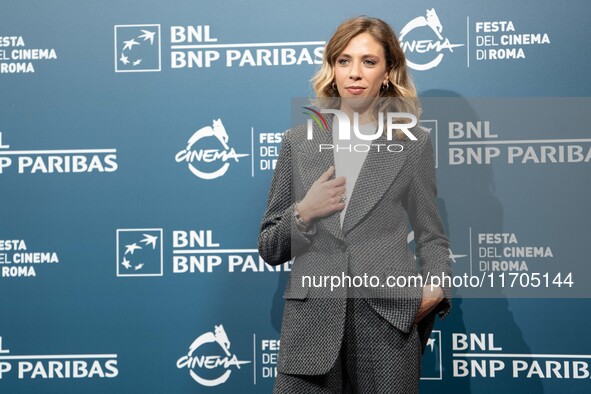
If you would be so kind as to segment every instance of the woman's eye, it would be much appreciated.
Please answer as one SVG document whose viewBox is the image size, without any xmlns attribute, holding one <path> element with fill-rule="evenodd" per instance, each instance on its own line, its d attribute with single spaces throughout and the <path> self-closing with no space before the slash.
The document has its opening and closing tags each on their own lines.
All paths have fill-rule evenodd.
<svg viewBox="0 0 591 394">
<path fill-rule="evenodd" d="M 340 59 L 337 62 L 339 63 L 337 64 L 344 65 L 348 63 L 348 59 Z"/>
<path fill-rule="evenodd" d="M 369 65 L 373 66 L 377 63 L 373 60 L 366 60 L 365 63 Z"/>
</svg>

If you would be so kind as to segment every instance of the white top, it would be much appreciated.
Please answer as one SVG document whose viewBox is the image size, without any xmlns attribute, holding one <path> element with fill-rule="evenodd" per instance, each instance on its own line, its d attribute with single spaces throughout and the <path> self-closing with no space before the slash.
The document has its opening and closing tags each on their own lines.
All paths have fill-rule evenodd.
<svg viewBox="0 0 591 394">
<path fill-rule="evenodd" d="M 367 146 L 373 142 L 368 140 L 363 140 L 357 137 L 351 124 L 351 140 L 339 140 L 338 131 L 338 122 L 333 122 L 333 141 L 334 149 L 333 149 L 335 168 L 335 177 L 345 176 L 346 180 L 346 196 L 345 207 L 340 213 L 340 223 L 342 228 L 346 212 L 358 177 L 369 150 Z M 377 127 L 377 122 L 372 122 L 359 125 L 359 131 L 364 135 L 368 135 L 375 134 Z M 354 147 L 359 144 L 363 145 L 358 147 L 357 151 Z"/>
</svg>

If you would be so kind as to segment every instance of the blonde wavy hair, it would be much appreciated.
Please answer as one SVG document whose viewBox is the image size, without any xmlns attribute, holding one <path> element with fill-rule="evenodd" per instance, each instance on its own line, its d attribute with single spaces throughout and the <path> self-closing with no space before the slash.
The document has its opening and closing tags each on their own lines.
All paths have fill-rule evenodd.
<svg viewBox="0 0 591 394">
<path fill-rule="evenodd" d="M 340 97 L 337 89 L 333 88 L 333 83 L 335 79 L 334 67 L 338 57 L 344 50 L 352 39 L 361 33 L 368 33 L 381 44 L 384 52 L 388 74 L 389 85 L 380 89 L 380 98 L 397 98 L 397 100 L 379 100 L 378 111 L 391 111 L 412 113 L 419 119 L 421 111 L 415 87 L 407 70 L 406 59 L 397 37 L 391 27 L 381 19 L 364 16 L 360 16 L 345 21 L 337 29 L 326 45 L 324 52 L 323 62 L 321 67 L 311 80 L 316 96 L 315 104 L 324 108 L 338 108 L 340 104 Z M 395 137 L 404 139 L 405 135 L 398 129 Z"/>
</svg>

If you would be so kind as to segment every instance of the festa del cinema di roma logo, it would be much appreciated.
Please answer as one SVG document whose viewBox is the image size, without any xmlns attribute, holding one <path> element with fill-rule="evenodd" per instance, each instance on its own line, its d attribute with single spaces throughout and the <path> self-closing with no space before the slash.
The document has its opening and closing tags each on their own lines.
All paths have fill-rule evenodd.
<svg viewBox="0 0 591 394">
<path fill-rule="evenodd" d="M 197 177 L 208 180 L 214 179 L 223 176 L 227 171 L 231 162 L 238 162 L 239 158 L 249 156 L 249 154 L 238 154 L 234 149 L 228 145 L 229 136 L 221 120 L 222 119 L 214 119 L 212 125 L 203 127 L 195 132 L 189 139 L 185 148 L 177 153 L 175 157 L 176 162 L 186 162 L 189 170 Z M 208 140 L 213 143 L 206 149 L 201 145 L 205 146 Z"/>
<path fill-rule="evenodd" d="M 399 36 L 402 48 L 406 56 L 408 66 L 415 70 L 422 71 L 431 69 L 437 67 L 443 59 L 445 49 L 453 53 L 453 48 L 464 46 L 464 44 L 452 44 L 449 39 L 442 36 L 443 28 L 436 12 L 434 8 L 426 10 L 426 16 L 420 16 L 413 19 L 406 24 L 402 29 Z M 409 33 L 423 28 L 428 28 L 436 35 L 437 39 L 408 40 Z M 422 55 L 431 53 L 435 54 L 434 58 L 428 61 L 410 60 L 415 57 L 414 54 Z"/>
<path fill-rule="evenodd" d="M 232 372 L 231 367 L 235 367 L 239 370 L 241 365 L 251 363 L 251 361 L 242 361 L 238 360 L 237 356 L 229 351 L 230 347 L 230 342 L 222 324 L 215 326 L 214 332 L 207 332 L 201 335 L 190 345 L 188 353 L 178 359 L 176 364 L 179 369 L 187 368 L 192 378 L 201 385 L 211 387 L 225 383 L 229 378 Z M 215 344 L 223 351 L 223 355 L 216 354 L 212 355 L 199 354 L 198 348 L 204 348 L 209 344 Z M 206 349 L 212 350 L 211 346 Z M 210 378 L 209 374 L 213 374 Z"/>
</svg>

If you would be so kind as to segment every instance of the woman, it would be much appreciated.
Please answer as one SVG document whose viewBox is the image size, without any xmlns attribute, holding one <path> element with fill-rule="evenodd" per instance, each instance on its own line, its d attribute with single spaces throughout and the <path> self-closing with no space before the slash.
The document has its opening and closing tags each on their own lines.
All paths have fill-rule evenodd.
<svg viewBox="0 0 591 394">
<path fill-rule="evenodd" d="M 415 89 L 407 73 L 404 55 L 391 28 L 378 18 L 359 17 L 343 22 L 326 45 L 322 67 L 313 80 L 320 106 L 336 116 L 326 116 L 328 131 L 315 126 L 297 127 L 285 132 L 259 237 L 259 252 L 267 263 L 276 265 L 294 258 L 286 292 L 275 393 L 409 393 L 418 392 L 421 352 L 431 331 L 435 314 L 446 315 L 450 307 L 450 289 L 431 280 L 434 276 L 450 275 L 449 245 L 438 213 L 432 147 L 427 134 L 420 127 L 409 130 L 399 127 L 390 140 L 386 129 L 378 126 L 388 118 L 376 116 L 379 111 L 397 112 L 396 117 L 419 116 Z M 425 280 L 422 284 L 404 287 L 386 286 L 386 277 L 408 277 L 419 272 Z M 414 230 L 419 269 L 407 247 L 408 221 Z M 371 147 L 342 155 L 347 149 L 334 149 L 340 142 L 361 142 Z M 351 132 L 351 140 L 339 140 L 347 118 L 358 124 L 359 133 Z M 377 278 L 381 283 L 350 284 L 346 278 Z M 341 279 L 339 286 L 331 286 L 337 277 Z"/>
</svg>

